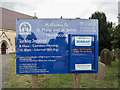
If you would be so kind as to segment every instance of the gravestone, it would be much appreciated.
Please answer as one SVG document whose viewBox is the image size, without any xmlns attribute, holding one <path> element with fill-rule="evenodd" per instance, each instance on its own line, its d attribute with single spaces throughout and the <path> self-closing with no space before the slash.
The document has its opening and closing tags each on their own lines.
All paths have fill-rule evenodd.
<svg viewBox="0 0 120 90">
<path fill-rule="evenodd" d="M 112 61 L 115 61 L 114 50 L 113 50 L 110 52 L 112 57 Z"/>
<path fill-rule="evenodd" d="M 113 56 L 113 60 L 114 62 L 116 58 L 114 57 L 116 56 Z"/>
<path fill-rule="evenodd" d="M 109 50 L 107 49 L 103 49 L 101 52 L 100 57 L 100 61 L 106 65 L 111 66 L 112 56 Z"/>
<path fill-rule="evenodd" d="M 120 61 L 120 50 L 119 48 L 118 54 L 118 58 Z"/>
<path fill-rule="evenodd" d="M 111 49 L 110 53 L 113 61 L 113 51 Z"/>
<path fill-rule="evenodd" d="M 104 64 L 100 62 L 98 64 L 98 74 L 92 74 L 92 78 L 97 79 L 101 79 L 99 80 L 103 79 L 101 80 L 105 79 L 105 64 Z"/>
<path fill-rule="evenodd" d="M 115 56 L 118 58 L 116 59 L 120 59 L 120 49 L 118 48 L 116 48 L 115 51 Z"/>
</svg>

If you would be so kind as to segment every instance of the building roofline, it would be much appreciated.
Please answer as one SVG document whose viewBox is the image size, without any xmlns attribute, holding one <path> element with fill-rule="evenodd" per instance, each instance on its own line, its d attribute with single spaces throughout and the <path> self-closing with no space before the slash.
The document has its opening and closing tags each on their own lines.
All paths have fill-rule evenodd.
<svg viewBox="0 0 120 90">
<path fill-rule="evenodd" d="M 20 12 L 13 10 L 2 7 L 0 7 L 0 10 L 2 10 L 2 9 L 10 11 L 16 13 L 24 15 L 31 17 L 33 17 L 33 16 L 26 14 L 24 14 Z"/>
</svg>

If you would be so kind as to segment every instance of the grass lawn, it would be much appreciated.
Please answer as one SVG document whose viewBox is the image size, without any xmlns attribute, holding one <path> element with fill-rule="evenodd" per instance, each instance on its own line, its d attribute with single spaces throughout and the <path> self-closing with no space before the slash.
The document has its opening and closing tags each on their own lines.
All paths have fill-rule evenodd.
<svg viewBox="0 0 120 90">
<path fill-rule="evenodd" d="M 81 88 L 118 88 L 118 60 L 117 60 L 113 62 L 112 61 L 112 66 L 110 67 L 106 66 L 106 78 L 103 80 L 96 80 L 92 78 L 90 74 L 81 74 L 81 78 L 80 85 Z M 39 88 L 72 88 L 73 86 L 74 81 L 73 78 L 74 80 L 74 75 L 72 74 L 59 74 L 55 75 L 52 74 L 48 75 L 40 75 L 38 76 L 39 84 Z M 32 86 L 32 76 L 30 75 L 16 75 L 16 69 L 15 71 L 16 66 L 16 62 L 15 57 L 14 55 L 11 56 L 14 58 L 11 69 L 8 83 L 7 87 L 10 88 L 31 88 Z"/>
</svg>

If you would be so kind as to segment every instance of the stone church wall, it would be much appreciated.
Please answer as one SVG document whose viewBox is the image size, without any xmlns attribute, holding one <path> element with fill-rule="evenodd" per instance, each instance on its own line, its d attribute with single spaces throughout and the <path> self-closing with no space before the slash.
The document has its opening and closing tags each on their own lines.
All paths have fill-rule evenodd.
<svg viewBox="0 0 120 90">
<path fill-rule="evenodd" d="M 6 44 L 7 49 L 6 47 L 6 53 L 15 53 L 16 51 L 15 47 L 16 49 L 15 39 L 16 41 L 15 37 L 16 39 L 16 31 L 14 30 L 7 30 L 3 29 L 5 30 L 0 30 L 0 55 L 1 53 L 1 46 L 4 41 Z M 5 34 L 6 35 L 2 35 L 3 31 Z"/>
</svg>

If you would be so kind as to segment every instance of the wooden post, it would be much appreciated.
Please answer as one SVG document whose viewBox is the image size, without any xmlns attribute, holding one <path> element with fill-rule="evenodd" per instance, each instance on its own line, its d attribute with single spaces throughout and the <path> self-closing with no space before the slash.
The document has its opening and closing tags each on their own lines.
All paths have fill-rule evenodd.
<svg viewBox="0 0 120 90">
<path fill-rule="evenodd" d="M 32 75 L 32 88 L 38 88 L 38 74 L 36 75 Z"/>
<path fill-rule="evenodd" d="M 38 88 L 38 74 L 34 75 L 32 75 L 32 88 Z M 36 14 L 35 12 L 34 15 L 33 19 L 37 19 Z"/>
<path fill-rule="evenodd" d="M 74 88 L 80 88 L 80 74 L 74 74 Z"/>
</svg>

